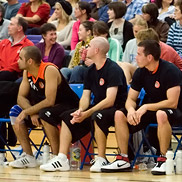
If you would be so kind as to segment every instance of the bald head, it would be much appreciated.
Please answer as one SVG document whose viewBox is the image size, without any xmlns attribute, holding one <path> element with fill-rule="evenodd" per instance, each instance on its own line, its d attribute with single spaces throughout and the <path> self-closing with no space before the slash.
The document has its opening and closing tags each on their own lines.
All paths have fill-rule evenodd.
<svg viewBox="0 0 182 182">
<path fill-rule="evenodd" d="M 97 37 L 91 40 L 91 44 L 95 47 L 93 48 L 98 48 L 100 50 L 100 54 L 106 55 L 109 50 L 109 44 L 107 39 L 103 37 Z"/>
</svg>

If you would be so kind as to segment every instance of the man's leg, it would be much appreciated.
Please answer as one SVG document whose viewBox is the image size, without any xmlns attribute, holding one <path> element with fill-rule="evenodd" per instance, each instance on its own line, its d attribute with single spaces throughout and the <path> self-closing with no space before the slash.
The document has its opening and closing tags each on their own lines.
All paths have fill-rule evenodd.
<svg viewBox="0 0 182 182">
<path fill-rule="evenodd" d="M 29 155 L 33 156 L 33 155 L 29 139 L 28 131 L 25 123 L 22 123 L 18 125 L 13 125 L 13 128 L 18 140 L 20 143 L 22 147 L 24 152 Z"/>
<path fill-rule="evenodd" d="M 160 147 L 160 151 L 162 155 L 165 155 L 167 151 L 168 147 L 169 148 L 172 132 L 172 130 L 168 120 L 167 114 L 163 111 L 159 110 L 158 112 L 157 110 L 157 115 L 158 131 L 158 136 Z"/>
<path fill-rule="evenodd" d="M 160 150 L 161 156 L 157 158 L 157 163 L 155 167 L 151 170 L 151 173 L 155 175 L 160 175 L 158 174 L 164 175 L 166 172 L 166 157 L 165 157 L 167 150 L 169 147 L 171 138 L 172 130 L 169 122 L 168 117 L 165 111 L 159 110 L 158 110 L 156 114 L 158 126 L 157 130 L 159 143 L 160 147 Z"/>
<path fill-rule="evenodd" d="M 115 114 L 115 130 L 116 138 L 118 145 L 119 148 L 121 153 L 117 157 L 115 161 L 114 162 L 102 167 L 101 170 L 103 172 L 111 172 L 126 171 L 130 170 L 130 165 L 128 157 L 128 149 L 129 131 L 127 121 L 127 119 L 123 112 L 118 110 Z"/>
<path fill-rule="evenodd" d="M 72 110 L 64 113 L 62 117 L 63 119 L 61 127 L 60 136 L 59 155 L 54 158 L 46 164 L 40 166 L 40 169 L 44 171 L 66 171 L 70 170 L 69 160 L 68 160 L 67 156 L 71 142 L 73 143 L 80 139 L 87 134 L 90 130 L 90 119 L 87 119 L 85 120 L 81 123 L 71 124 L 70 121 L 72 118 L 72 116 L 70 114 L 76 110 Z"/>
<path fill-rule="evenodd" d="M 121 153 L 124 154 L 128 154 L 128 145 L 129 135 L 129 131 L 127 122 L 127 118 L 126 117 L 122 111 L 116 111 L 115 116 L 115 130 L 116 138 L 118 145 L 119 148 Z"/>
<path fill-rule="evenodd" d="M 97 145 L 98 151 L 98 156 L 104 158 L 105 158 L 106 143 L 106 136 L 103 132 L 99 127 L 95 121 L 94 120 L 95 134 L 94 133 Z"/>
<path fill-rule="evenodd" d="M 68 127 L 65 123 L 66 122 L 62 122 L 60 137 L 60 140 L 59 153 L 63 153 L 63 154 L 67 155 L 68 151 L 69 153 L 69 149 L 72 139 L 72 135 Z"/>
<path fill-rule="evenodd" d="M 55 155 L 58 155 L 59 147 L 59 129 L 56 127 L 41 119 L 41 122 L 44 128 L 48 139 L 50 143 L 52 153 Z"/>
</svg>

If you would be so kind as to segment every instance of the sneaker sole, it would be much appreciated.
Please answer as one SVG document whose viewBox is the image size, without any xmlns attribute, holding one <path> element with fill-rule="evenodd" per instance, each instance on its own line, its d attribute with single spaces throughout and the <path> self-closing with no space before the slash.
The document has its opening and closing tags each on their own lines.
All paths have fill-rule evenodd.
<svg viewBox="0 0 182 182">
<path fill-rule="evenodd" d="M 155 175 L 166 175 L 166 172 L 155 171 L 151 171 L 152 174 Z"/>
<path fill-rule="evenodd" d="M 130 167 L 126 168 L 120 169 L 102 169 L 101 167 L 101 172 L 111 173 L 114 172 L 131 172 L 133 169 Z"/>
</svg>

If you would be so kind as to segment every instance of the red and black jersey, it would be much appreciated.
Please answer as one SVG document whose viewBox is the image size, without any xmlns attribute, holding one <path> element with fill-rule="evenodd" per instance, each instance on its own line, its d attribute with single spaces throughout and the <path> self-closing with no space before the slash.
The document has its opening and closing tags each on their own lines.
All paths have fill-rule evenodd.
<svg viewBox="0 0 182 182">
<path fill-rule="evenodd" d="M 30 84 L 30 98 L 31 104 L 35 104 L 45 99 L 45 89 L 46 85 L 45 78 L 45 72 L 47 67 L 50 66 L 54 66 L 59 70 L 57 67 L 57 66 L 51 63 L 47 62 L 48 63 L 41 62 L 39 69 L 38 74 L 36 78 L 31 74 L 29 73 L 27 74 L 28 80 Z M 68 84 L 61 73 L 59 72 L 61 76 L 61 83 L 59 86 L 58 84 L 57 93 L 55 104 L 68 101 L 74 102 L 78 102 L 78 100 L 79 100 L 77 96 L 72 90 L 69 86 Z M 54 81 L 53 79 L 52 81 Z"/>
</svg>

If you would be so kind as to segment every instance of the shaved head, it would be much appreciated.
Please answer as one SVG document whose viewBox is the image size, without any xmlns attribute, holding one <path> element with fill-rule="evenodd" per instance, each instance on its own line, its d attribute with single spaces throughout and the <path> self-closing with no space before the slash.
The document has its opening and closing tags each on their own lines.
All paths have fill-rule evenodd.
<svg viewBox="0 0 182 182">
<path fill-rule="evenodd" d="M 94 47 L 99 49 L 101 54 L 102 54 L 106 55 L 109 50 L 109 44 L 107 39 L 103 37 L 97 37 L 93 39 L 92 38 L 91 42 Z"/>
</svg>

